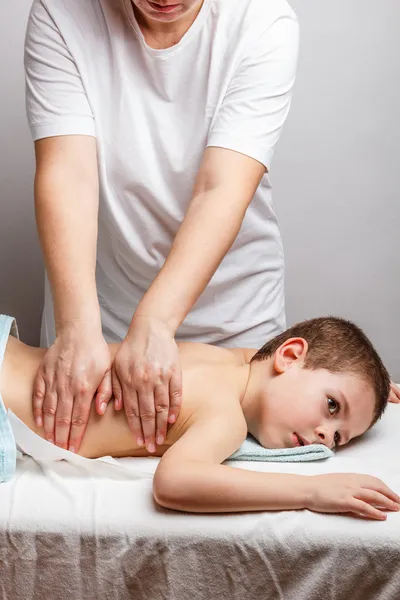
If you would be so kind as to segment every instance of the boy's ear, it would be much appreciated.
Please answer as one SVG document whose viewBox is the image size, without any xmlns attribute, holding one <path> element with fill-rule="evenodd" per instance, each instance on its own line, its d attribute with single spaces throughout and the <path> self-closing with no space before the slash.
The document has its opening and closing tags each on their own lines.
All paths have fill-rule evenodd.
<svg viewBox="0 0 400 600">
<path fill-rule="evenodd" d="M 295 363 L 303 365 L 308 351 L 308 342 L 303 338 L 298 337 L 294 338 L 291 338 L 285 341 L 276 351 L 274 357 L 274 368 L 277 373 L 283 373 L 292 367 Z"/>
</svg>

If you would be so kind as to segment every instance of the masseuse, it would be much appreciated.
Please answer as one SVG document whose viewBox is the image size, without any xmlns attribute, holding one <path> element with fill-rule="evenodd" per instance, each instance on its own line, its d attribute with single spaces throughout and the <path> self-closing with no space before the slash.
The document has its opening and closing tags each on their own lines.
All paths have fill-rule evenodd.
<svg viewBox="0 0 400 600">
<path fill-rule="evenodd" d="M 83 436 L 93 395 L 100 415 L 113 395 L 117 411 L 124 406 L 132 433 L 151 453 L 165 438 L 168 423 L 174 423 L 181 404 L 182 382 L 176 340 L 204 341 L 222 346 L 258 347 L 285 327 L 282 244 L 272 204 L 268 172 L 273 151 L 289 109 L 298 51 L 298 24 L 286 0 L 181 0 L 157 0 L 34 0 L 29 22 L 26 43 L 27 110 L 36 150 L 37 167 L 35 185 L 37 224 L 47 272 L 41 343 L 49 348 L 37 373 L 33 402 L 39 426 L 43 422 L 47 438 L 60 446 L 78 450 Z M 124 340 L 113 363 L 106 343 Z"/>
<path fill-rule="evenodd" d="M 182 382 L 176 339 L 213 343 L 217 345 L 257 347 L 285 327 L 282 244 L 272 203 L 268 172 L 273 151 L 289 109 L 298 51 L 298 23 L 286 0 L 178 0 L 157 0 L 34 0 L 26 38 L 27 111 L 36 151 L 35 201 L 38 230 L 47 272 L 41 344 L 49 348 L 37 373 L 33 399 L 38 425 L 43 424 L 47 438 L 60 446 L 78 450 L 83 436 L 93 395 L 100 415 L 113 395 L 116 409 L 124 407 L 133 435 L 152 452 L 164 439 L 168 424 L 174 422 L 181 406 Z M 113 363 L 106 342 L 122 341 L 120 350 Z"/>
</svg>

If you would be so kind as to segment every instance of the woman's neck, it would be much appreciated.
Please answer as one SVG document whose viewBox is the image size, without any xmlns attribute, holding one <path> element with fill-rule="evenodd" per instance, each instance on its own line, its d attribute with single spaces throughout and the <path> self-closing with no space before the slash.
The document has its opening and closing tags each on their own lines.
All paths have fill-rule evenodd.
<svg viewBox="0 0 400 600">
<path fill-rule="evenodd" d="M 202 8 L 203 0 L 199 4 L 195 6 L 193 10 L 183 16 L 182 19 L 172 22 L 162 22 L 148 19 L 143 13 L 134 6 L 135 17 L 145 39 L 147 45 L 154 49 L 165 49 L 177 45 L 193 24 Z"/>
</svg>

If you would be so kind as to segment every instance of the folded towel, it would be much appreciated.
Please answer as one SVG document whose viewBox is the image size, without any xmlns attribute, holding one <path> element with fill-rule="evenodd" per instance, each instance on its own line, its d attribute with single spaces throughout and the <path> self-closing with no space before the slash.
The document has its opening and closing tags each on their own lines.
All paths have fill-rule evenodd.
<svg viewBox="0 0 400 600">
<path fill-rule="evenodd" d="M 58 447 L 39 436 L 14 414 L 11 409 L 8 409 L 8 417 L 15 439 L 18 453 L 17 458 L 24 460 L 24 454 L 32 457 L 37 463 L 48 466 L 53 462 L 57 462 L 63 460 L 80 467 L 89 474 L 97 475 L 101 476 L 104 475 L 119 479 L 120 478 L 124 479 L 128 476 L 132 479 L 143 479 L 152 477 L 152 473 L 141 470 L 137 470 L 125 468 L 125 464 L 109 456 L 105 456 L 95 459 L 86 458 Z"/>
<path fill-rule="evenodd" d="M 241 446 L 228 460 L 249 461 L 291 462 L 306 462 L 329 458 L 335 454 L 323 444 L 313 444 L 291 448 L 275 449 L 267 449 L 260 445 L 254 437 L 249 435 Z"/>
<path fill-rule="evenodd" d="M 16 448 L 14 436 L 7 415 L 6 409 L 0 394 L 0 483 L 10 481 L 16 469 Z M 18 331 L 14 318 L 0 314 L 0 371 L 4 359 L 6 348 L 10 333 L 18 338 Z"/>
</svg>

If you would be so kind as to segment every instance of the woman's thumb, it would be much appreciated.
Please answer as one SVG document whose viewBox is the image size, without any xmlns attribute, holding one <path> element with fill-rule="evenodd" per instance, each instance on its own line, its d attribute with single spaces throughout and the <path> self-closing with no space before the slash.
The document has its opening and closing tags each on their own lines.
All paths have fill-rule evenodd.
<svg viewBox="0 0 400 600">
<path fill-rule="evenodd" d="M 112 371 L 112 391 L 114 399 L 114 409 L 117 410 L 121 410 L 123 406 L 122 397 L 122 388 L 117 374 L 115 368 L 113 368 Z"/>
</svg>

